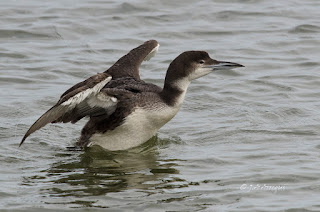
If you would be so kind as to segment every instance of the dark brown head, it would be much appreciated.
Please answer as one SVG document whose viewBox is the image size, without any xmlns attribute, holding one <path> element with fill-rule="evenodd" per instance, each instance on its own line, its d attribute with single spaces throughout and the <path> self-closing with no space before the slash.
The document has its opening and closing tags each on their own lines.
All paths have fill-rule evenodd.
<svg viewBox="0 0 320 212">
<path fill-rule="evenodd" d="M 236 63 L 213 60 L 206 51 L 188 51 L 181 54 L 176 58 L 172 61 L 168 69 L 166 77 L 166 83 L 174 83 L 177 81 L 191 81 L 198 78 L 208 74 L 216 70 L 229 69 L 240 67 L 244 66 Z"/>
</svg>

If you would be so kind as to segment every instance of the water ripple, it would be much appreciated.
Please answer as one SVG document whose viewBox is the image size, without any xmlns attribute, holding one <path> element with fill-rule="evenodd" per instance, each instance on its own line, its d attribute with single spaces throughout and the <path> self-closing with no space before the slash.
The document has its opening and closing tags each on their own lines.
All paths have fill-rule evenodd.
<svg viewBox="0 0 320 212">
<path fill-rule="evenodd" d="M 320 211 L 319 200 L 319 125 L 320 121 L 319 22 L 319 1 L 234 0 L 230 1 L 219 0 L 209 1 L 134 0 L 130 1 L 79 0 L 51 1 L 30 0 L 26 1 L 0 1 L 0 139 L 2 146 L 0 151 L 1 169 L 0 178 L 1 186 L 0 210 L 26 211 L 61 210 L 94 210 L 100 208 L 119 211 L 294 211 Z M 191 83 L 180 111 L 175 118 L 162 128 L 157 135 L 140 147 L 128 151 L 110 152 L 97 148 L 84 151 L 69 151 L 78 138 L 85 120 L 75 124 L 61 124 L 49 125 L 35 133 L 22 147 L 18 148 L 19 142 L 28 128 L 41 114 L 52 106 L 66 89 L 92 75 L 105 70 L 132 48 L 149 39 L 157 39 L 161 46 L 157 55 L 141 66 L 141 79 L 162 86 L 168 64 L 184 50 L 205 50 L 215 59 L 242 63 L 246 68 L 212 73 Z M 285 189 L 274 190 L 277 186 Z"/>
</svg>

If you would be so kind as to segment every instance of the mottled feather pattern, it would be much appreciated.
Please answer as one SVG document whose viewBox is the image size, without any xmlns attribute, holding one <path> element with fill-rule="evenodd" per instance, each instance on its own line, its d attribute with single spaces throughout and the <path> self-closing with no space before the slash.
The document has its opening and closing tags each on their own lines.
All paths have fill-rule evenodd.
<svg viewBox="0 0 320 212">
<path fill-rule="evenodd" d="M 86 116 L 90 116 L 90 120 L 86 126 L 92 122 L 99 120 L 107 120 L 110 115 L 115 117 L 115 119 L 109 123 L 112 129 L 118 124 L 122 122 L 124 117 L 119 113 L 126 115 L 132 111 L 127 105 L 127 101 L 132 97 L 130 93 L 139 93 L 148 87 L 140 78 L 139 73 L 139 67 L 143 60 L 151 58 L 156 52 L 159 46 L 158 42 L 154 40 L 150 40 L 139 46 L 133 49 L 127 54 L 119 59 L 113 66 L 103 73 L 99 73 L 73 86 L 61 95 L 61 97 L 57 103 L 37 120 L 29 129 L 23 138 L 20 144 L 21 145 L 28 136 L 37 130 L 49 123 L 54 123 L 61 122 L 65 123 L 69 122 L 74 123 Z M 161 90 L 158 86 L 151 86 L 150 89 Z M 119 98 L 121 102 L 118 108 Z M 109 82 L 110 86 L 106 86 Z M 118 88 L 115 90 L 111 90 L 114 88 Z M 113 77 L 114 81 L 111 80 Z"/>
<path fill-rule="evenodd" d="M 69 92 L 65 92 L 57 103 L 37 120 L 29 129 L 23 138 L 20 144 L 21 145 L 28 136 L 37 130 L 49 123 L 64 122 L 62 123 L 70 122 L 74 123 L 87 115 L 95 113 L 100 110 L 106 111 L 103 108 L 89 107 L 87 103 L 84 100 L 91 97 L 95 95 L 111 80 L 111 75 L 104 73 L 99 73 L 78 84 L 67 90 Z"/>
<path fill-rule="evenodd" d="M 82 130 L 80 139 L 76 144 L 82 147 L 89 146 L 97 144 L 107 149 L 114 150 L 121 150 L 131 148 L 141 144 L 149 139 L 166 123 L 174 117 L 179 110 L 184 99 L 188 86 L 192 80 L 210 73 L 214 69 L 211 67 L 225 67 L 226 63 L 229 67 L 242 67 L 242 65 L 228 62 L 221 62 L 211 59 L 206 51 L 188 51 L 181 54 L 170 64 L 167 72 L 163 89 L 153 84 L 147 83 L 140 79 L 139 72 L 139 67 L 143 60 L 148 59 L 153 56 L 159 46 L 156 41 L 151 40 L 133 49 L 127 54 L 118 60 L 113 66 L 103 73 L 96 74 L 84 81 L 77 84 L 64 93 L 58 103 L 38 119 L 27 132 L 20 144 L 32 133 L 51 122 L 69 122 L 74 123 L 84 117 L 89 116 L 89 120 Z"/>
</svg>

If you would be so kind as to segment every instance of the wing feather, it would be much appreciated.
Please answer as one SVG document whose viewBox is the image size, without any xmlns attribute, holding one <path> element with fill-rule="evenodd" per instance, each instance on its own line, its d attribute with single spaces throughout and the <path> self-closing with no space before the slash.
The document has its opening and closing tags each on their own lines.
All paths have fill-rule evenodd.
<svg viewBox="0 0 320 212">
<path fill-rule="evenodd" d="M 133 49 L 127 54 L 121 58 L 111 67 L 103 73 L 99 73 L 75 85 L 62 94 L 60 99 L 55 106 L 54 106 L 41 116 L 28 130 L 20 143 L 20 147 L 27 137 L 37 130 L 49 123 L 63 122 L 64 123 L 69 122 L 74 123 L 86 116 L 94 117 L 99 116 L 109 116 L 116 110 L 118 101 L 117 96 L 121 98 L 128 98 L 134 91 L 139 92 L 141 87 L 140 85 L 136 85 L 135 87 L 127 89 L 126 83 L 123 82 L 123 78 L 130 78 L 140 81 L 139 68 L 143 60 L 148 60 L 155 55 L 159 47 L 158 41 L 150 40 Z M 101 90 L 110 82 L 112 77 L 114 79 L 122 78 L 121 85 L 119 89 L 108 89 Z M 113 84 L 118 86 L 117 82 Z M 160 90 L 157 87 L 156 90 Z"/>
<path fill-rule="evenodd" d="M 114 112 L 117 102 L 113 96 L 109 96 L 105 93 L 100 92 L 103 87 L 110 81 L 112 77 L 108 74 L 104 73 L 99 73 L 93 76 L 82 82 L 78 83 L 80 86 L 74 85 L 76 86 L 71 87 L 75 89 L 69 89 L 60 99 L 57 104 L 50 109 L 39 118 L 29 129 L 26 133 L 21 141 L 19 146 L 21 146 L 27 137 L 37 130 L 45 126 L 46 124 L 51 123 L 63 122 L 64 123 L 69 122 L 74 123 L 86 116 L 109 115 Z"/>
<path fill-rule="evenodd" d="M 159 46 L 159 43 L 155 40 L 150 40 L 145 42 L 141 45 L 133 49 L 128 53 L 122 57 L 112 66 L 107 70 L 106 69 L 105 73 L 109 73 L 113 78 L 114 79 L 126 77 L 131 77 L 135 79 L 140 79 L 139 68 L 143 61 L 148 60 L 154 56 L 158 50 Z"/>
</svg>

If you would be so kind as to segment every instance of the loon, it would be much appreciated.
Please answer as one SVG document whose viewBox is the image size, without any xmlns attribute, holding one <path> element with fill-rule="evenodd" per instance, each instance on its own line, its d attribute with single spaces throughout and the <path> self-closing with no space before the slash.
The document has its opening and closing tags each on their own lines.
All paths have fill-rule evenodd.
<svg viewBox="0 0 320 212">
<path fill-rule="evenodd" d="M 98 145 L 110 151 L 126 150 L 140 145 L 147 141 L 156 134 L 159 129 L 176 115 L 182 105 L 188 86 L 192 80 L 196 79 L 217 70 L 224 70 L 239 67 L 244 67 L 243 65 L 231 62 L 218 61 L 213 59 L 204 51 L 187 51 L 182 53 L 171 62 L 168 68 L 165 79 L 163 88 L 153 84 L 145 82 L 140 79 L 139 70 L 141 63 L 145 60 L 149 60 L 158 51 L 159 45 L 156 40 L 150 40 L 145 42 L 141 45 L 133 49 L 127 54 L 120 58 L 116 63 L 103 73 L 99 73 L 75 85 L 62 94 L 58 102 L 38 119 L 29 129 L 22 139 L 19 146 L 21 146 L 27 137 L 34 132 L 49 123 L 68 122 L 75 123 L 85 117 L 90 117 L 82 130 L 81 135 L 75 146 L 82 148 Z"/>
</svg>

